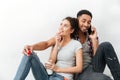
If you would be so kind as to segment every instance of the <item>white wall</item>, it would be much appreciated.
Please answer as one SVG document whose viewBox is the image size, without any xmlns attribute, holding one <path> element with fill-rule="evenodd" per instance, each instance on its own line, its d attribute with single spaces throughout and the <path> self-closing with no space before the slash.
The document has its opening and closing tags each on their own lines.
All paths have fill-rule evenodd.
<svg viewBox="0 0 120 80">
<path fill-rule="evenodd" d="M 33 44 L 40 41 L 46 40 L 53 36 L 54 36 L 55 33 L 62 19 L 67 16 L 72 16 L 76 17 L 76 13 L 80 10 L 82 9 L 86 9 L 90 10 L 93 14 L 93 25 L 97 28 L 100 38 L 100 42 L 106 41 L 110 41 L 113 45 L 116 51 L 119 58 L 120 58 L 120 53 L 119 55 L 120 49 L 120 36 L 119 38 L 120 32 L 120 27 L 119 29 L 120 23 L 120 1 L 118 0 L 0 0 L 0 49 L 0 80 L 12 80 L 15 74 L 21 59 L 23 55 L 22 54 L 22 50 L 25 44 Z M 39 56 L 43 62 L 48 58 L 48 54 L 50 51 L 50 47 L 48 50 L 37 52 L 40 53 Z M 27 80 L 34 80 L 34 79 L 31 73 L 27 76 Z M 109 75 L 108 71 L 107 69 L 105 73 Z"/>
</svg>

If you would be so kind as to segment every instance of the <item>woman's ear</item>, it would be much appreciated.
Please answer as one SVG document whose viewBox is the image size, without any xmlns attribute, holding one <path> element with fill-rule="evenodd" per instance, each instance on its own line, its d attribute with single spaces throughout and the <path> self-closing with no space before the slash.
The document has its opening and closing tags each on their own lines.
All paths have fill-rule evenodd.
<svg viewBox="0 0 120 80">
<path fill-rule="evenodd" d="M 71 33 L 75 32 L 74 31 L 74 29 L 71 29 Z"/>
</svg>

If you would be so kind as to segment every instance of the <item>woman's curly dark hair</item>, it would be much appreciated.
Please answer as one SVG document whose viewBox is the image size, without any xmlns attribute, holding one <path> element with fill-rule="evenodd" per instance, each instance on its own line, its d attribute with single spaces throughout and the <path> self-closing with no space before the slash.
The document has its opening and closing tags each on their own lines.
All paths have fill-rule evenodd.
<svg viewBox="0 0 120 80">
<path fill-rule="evenodd" d="M 77 18 L 69 17 L 64 18 L 69 21 L 71 26 L 71 29 L 74 29 L 74 31 L 75 32 L 71 33 L 70 37 L 73 39 L 76 39 L 78 35 L 79 28 L 78 23 L 78 19 Z"/>
</svg>

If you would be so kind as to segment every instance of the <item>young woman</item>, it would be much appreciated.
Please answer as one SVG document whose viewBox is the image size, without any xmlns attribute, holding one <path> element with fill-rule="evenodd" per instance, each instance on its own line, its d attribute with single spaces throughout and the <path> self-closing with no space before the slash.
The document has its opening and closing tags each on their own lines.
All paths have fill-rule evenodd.
<svg viewBox="0 0 120 80">
<path fill-rule="evenodd" d="M 69 80 L 73 80 L 73 74 L 76 73 L 81 73 L 82 71 L 83 64 L 82 51 L 82 46 L 79 41 L 75 40 L 74 39 L 76 35 L 76 33 L 78 29 L 78 23 L 77 19 L 69 17 L 66 17 L 62 22 L 60 26 L 59 31 L 56 36 L 55 39 L 55 44 L 52 50 L 51 57 L 50 55 L 50 60 L 51 64 L 45 63 L 46 68 L 51 69 L 53 72 L 53 74 L 49 76 L 48 75 L 45 68 L 39 60 L 37 56 L 33 51 L 31 55 L 28 55 L 30 56 L 24 55 L 24 56 L 21 63 L 19 67 L 16 75 L 14 79 L 15 80 L 24 80 L 29 72 L 30 68 L 32 68 L 32 71 L 34 76 L 36 80 L 62 80 L 66 79 Z"/>
</svg>

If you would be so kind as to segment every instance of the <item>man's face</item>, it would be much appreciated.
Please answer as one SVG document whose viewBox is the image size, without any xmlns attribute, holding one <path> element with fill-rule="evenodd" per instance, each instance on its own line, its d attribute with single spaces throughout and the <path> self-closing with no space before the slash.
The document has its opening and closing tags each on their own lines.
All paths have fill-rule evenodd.
<svg viewBox="0 0 120 80">
<path fill-rule="evenodd" d="M 92 19 L 89 15 L 85 14 L 82 14 L 82 15 L 78 17 L 79 25 L 80 30 L 83 32 L 87 32 L 90 27 L 91 23 L 91 19 Z"/>
</svg>

